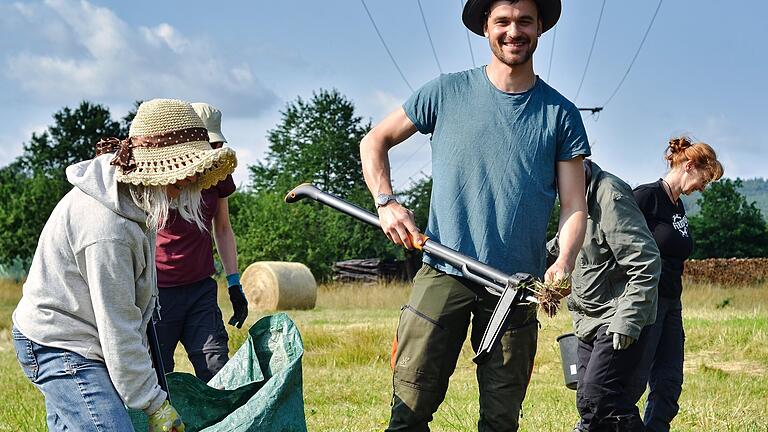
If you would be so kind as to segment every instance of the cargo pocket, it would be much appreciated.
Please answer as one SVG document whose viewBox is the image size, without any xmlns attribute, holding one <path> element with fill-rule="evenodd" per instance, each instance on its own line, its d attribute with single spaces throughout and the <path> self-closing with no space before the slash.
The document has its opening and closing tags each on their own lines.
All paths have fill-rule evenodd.
<svg viewBox="0 0 768 432">
<path fill-rule="evenodd" d="M 17 359 L 20 364 L 24 374 L 27 378 L 33 382 L 37 380 L 39 367 L 34 350 L 33 342 L 27 338 L 18 330 L 14 327 L 12 330 L 12 337 Z"/>
<path fill-rule="evenodd" d="M 446 354 L 452 345 L 449 332 L 442 324 L 406 304 L 402 309 L 397 334 L 398 345 L 396 354 L 393 381 L 395 395 L 418 416 L 430 414 L 434 412 L 442 399 L 446 388 L 447 380 L 445 374 L 446 366 L 445 361 L 452 356 Z"/>
<path fill-rule="evenodd" d="M 508 329 L 502 337 L 502 348 L 505 358 L 505 363 L 516 361 L 520 361 L 520 359 L 530 359 L 532 361 L 536 351 L 539 321 L 535 318 L 524 324 L 512 326 Z"/>
</svg>

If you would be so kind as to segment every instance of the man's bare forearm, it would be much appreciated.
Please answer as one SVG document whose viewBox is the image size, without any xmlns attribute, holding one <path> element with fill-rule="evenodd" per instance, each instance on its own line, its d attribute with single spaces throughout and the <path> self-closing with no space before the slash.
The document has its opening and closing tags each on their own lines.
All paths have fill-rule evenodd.
<svg viewBox="0 0 768 432">
<path fill-rule="evenodd" d="M 372 133 L 365 136 L 361 142 L 360 148 L 362 167 L 364 179 L 369 190 L 374 197 L 381 193 L 392 194 L 392 188 L 390 174 L 390 166 L 388 152 L 390 146 L 381 138 Z"/>
<path fill-rule="evenodd" d="M 565 264 L 568 272 L 572 272 L 574 268 L 576 258 L 583 244 L 586 228 L 587 213 L 585 209 L 576 208 L 572 210 L 567 209 L 561 210 L 560 223 L 559 248 L 560 251 L 558 259 Z"/>
</svg>

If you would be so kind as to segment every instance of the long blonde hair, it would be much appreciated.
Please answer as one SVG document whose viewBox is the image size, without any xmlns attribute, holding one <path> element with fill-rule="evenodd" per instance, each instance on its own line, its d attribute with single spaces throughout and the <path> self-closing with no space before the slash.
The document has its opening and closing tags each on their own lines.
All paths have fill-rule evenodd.
<svg viewBox="0 0 768 432">
<path fill-rule="evenodd" d="M 209 231 L 203 220 L 202 209 L 202 196 L 200 187 L 194 183 L 183 187 L 180 194 L 177 198 L 171 199 L 167 196 L 166 186 L 155 186 L 129 185 L 130 194 L 135 203 L 147 213 L 147 227 L 153 230 L 159 230 L 168 225 L 170 209 L 175 209 L 184 220 L 194 224 L 203 232 Z"/>
</svg>

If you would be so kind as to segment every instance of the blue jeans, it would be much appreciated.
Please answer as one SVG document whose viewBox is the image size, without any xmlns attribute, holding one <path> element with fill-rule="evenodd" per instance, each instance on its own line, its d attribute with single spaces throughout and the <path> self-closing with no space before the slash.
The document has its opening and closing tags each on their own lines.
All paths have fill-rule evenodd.
<svg viewBox="0 0 768 432">
<path fill-rule="evenodd" d="M 684 347 L 685 338 L 682 317 L 682 308 L 680 299 L 670 299 L 659 297 L 656 321 L 645 329 L 646 345 L 647 350 L 642 361 L 642 370 L 648 371 L 649 392 L 643 420 L 648 432 L 669 432 L 670 424 L 679 410 L 678 401 L 682 391 L 683 377 Z"/>
<path fill-rule="evenodd" d="M 43 346 L 30 340 L 14 327 L 11 332 L 18 360 L 26 377 L 44 394 L 48 427 L 50 431 L 134 431 L 129 415 L 109 376 L 105 364 L 99 361 L 87 359 L 71 351 Z"/>
</svg>

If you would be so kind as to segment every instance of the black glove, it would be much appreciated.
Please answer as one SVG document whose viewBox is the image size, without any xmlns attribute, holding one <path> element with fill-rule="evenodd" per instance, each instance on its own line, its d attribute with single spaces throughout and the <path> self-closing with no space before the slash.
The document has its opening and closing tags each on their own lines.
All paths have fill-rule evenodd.
<svg viewBox="0 0 768 432">
<path fill-rule="evenodd" d="M 241 328 L 247 318 L 248 312 L 248 303 L 240 284 L 229 286 L 228 290 L 230 299 L 234 312 L 228 323 L 239 328 Z"/>
</svg>

